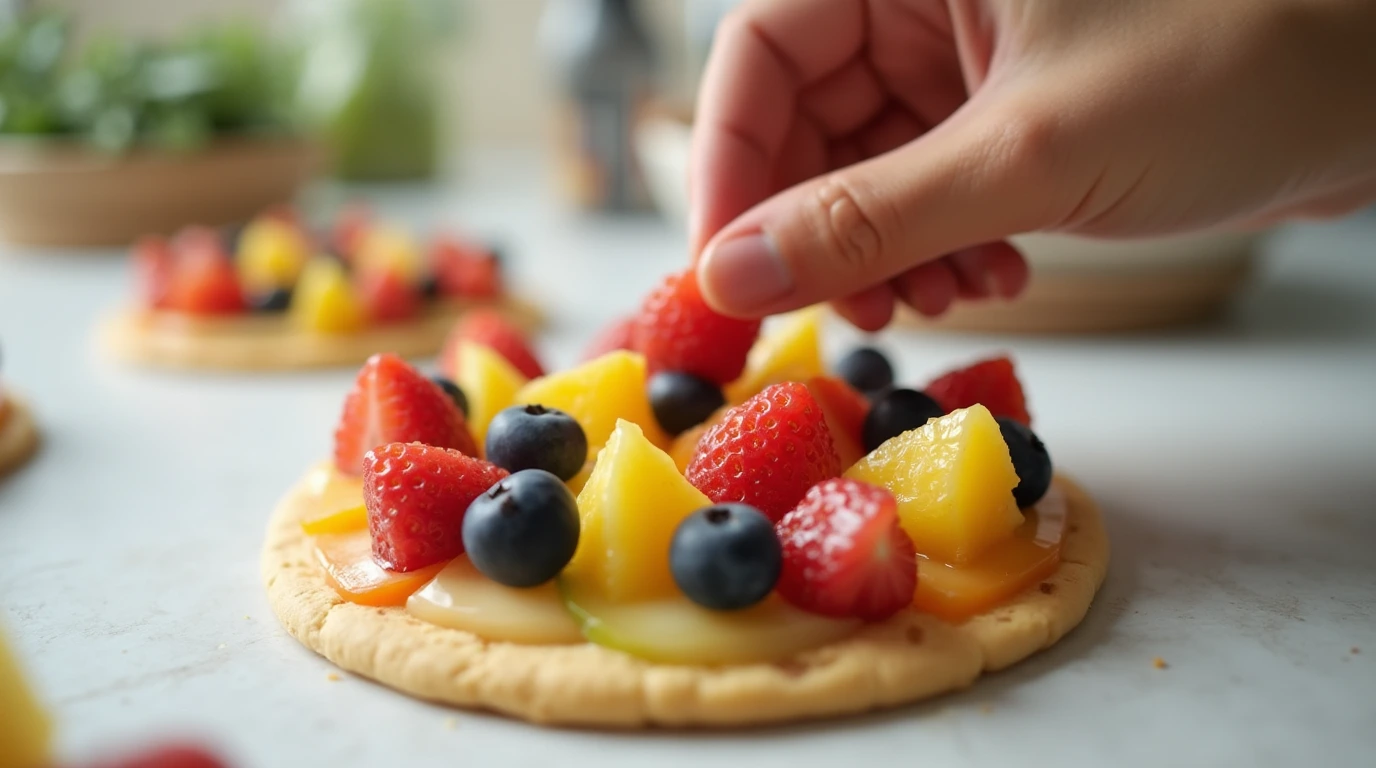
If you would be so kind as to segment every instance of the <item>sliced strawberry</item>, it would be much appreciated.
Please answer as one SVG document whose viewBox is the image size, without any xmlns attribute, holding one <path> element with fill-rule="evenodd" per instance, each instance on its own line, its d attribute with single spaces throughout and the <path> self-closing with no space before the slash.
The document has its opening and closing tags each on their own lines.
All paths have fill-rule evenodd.
<svg viewBox="0 0 1376 768">
<path fill-rule="evenodd" d="M 918 579 L 914 545 L 899 524 L 895 496 L 882 488 L 842 477 L 825 481 L 811 488 L 801 502 L 776 525 L 783 551 L 783 564 L 777 590 L 783 598 L 803 610 L 826 616 L 857 618 L 868 621 L 883 621 L 912 603 Z"/>
<path fill-rule="evenodd" d="M 819 376 L 808 380 L 806 384 L 822 409 L 832 435 L 834 445 L 843 469 L 848 468 L 864 456 L 863 425 L 870 408 L 870 400 L 839 377 Z"/>
<path fill-rule="evenodd" d="M 1012 361 L 1006 356 L 984 360 L 946 374 L 929 383 L 924 391 L 935 400 L 948 412 L 982 403 L 995 417 L 1007 417 L 1031 426 L 1031 416 L 1027 410 L 1023 389 L 1017 377 Z"/>
<path fill-rule="evenodd" d="M 720 314 L 710 308 L 701 295 L 694 270 L 669 276 L 647 296 L 640 310 L 634 335 L 634 348 L 646 357 L 650 373 L 667 370 L 690 373 L 723 386 L 736 379 L 744 368 L 747 356 L 759 333 L 760 321 L 731 318 Z"/>
<path fill-rule="evenodd" d="M 409 572 L 453 558 L 463 552 L 462 523 L 469 504 L 508 474 L 504 469 L 456 451 L 414 443 L 392 443 L 371 450 L 363 459 L 364 496 L 375 560 L 390 571 Z"/>
<path fill-rule="evenodd" d="M 523 332 L 512 324 L 499 312 L 489 309 L 474 309 L 464 314 L 457 322 L 447 337 L 440 356 L 440 369 L 452 376 L 457 376 L 458 351 L 461 343 L 468 342 L 487 347 L 501 355 L 529 380 L 544 375 L 544 370 Z"/>
<path fill-rule="evenodd" d="M 434 240 L 431 250 L 431 266 L 443 295 L 466 298 L 495 298 L 503 293 L 501 265 L 496 255 L 486 248 L 451 237 L 440 236 Z"/>
<path fill-rule="evenodd" d="M 823 412 L 806 386 L 795 381 L 772 385 L 730 410 L 703 434 L 685 472 L 688 481 L 714 502 L 744 502 L 757 508 L 772 520 L 779 521 L 817 482 L 840 475 L 841 468 Z"/>
<path fill-rule="evenodd" d="M 335 433 L 335 463 L 340 472 L 351 475 L 362 474 L 364 455 L 376 446 L 397 442 L 418 442 L 438 447 L 455 449 L 469 455 L 477 455 L 478 451 L 461 412 L 450 398 L 434 383 L 394 354 L 379 354 L 370 358 L 361 369 L 353 389 L 346 399 L 342 416 Z"/>
<path fill-rule="evenodd" d="M 360 274 L 357 280 L 357 289 L 358 295 L 370 319 L 378 324 L 402 321 L 413 318 L 420 311 L 421 299 L 418 290 L 393 270 L 367 270 Z"/>
<path fill-rule="evenodd" d="M 594 359 L 613 351 L 633 349 L 636 319 L 632 317 L 626 317 L 615 321 L 605 327 L 595 335 L 591 342 L 585 349 L 581 358 L 585 361 Z"/>
<path fill-rule="evenodd" d="M 166 307 L 167 299 L 175 267 L 175 259 L 171 248 L 164 238 L 157 236 L 146 236 L 138 240 L 133 247 L 133 263 L 137 292 L 140 300 L 146 308 L 160 309 Z"/>
<path fill-rule="evenodd" d="M 247 305 L 234 265 L 224 249 L 222 240 L 218 233 L 208 228 L 195 227 L 186 229 L 176 235 L 171 244 L 175 260 L 164 303 L 168 309 L 190 314 L 209 315 L 237 314 L 246 310 Z"/>
</svg>

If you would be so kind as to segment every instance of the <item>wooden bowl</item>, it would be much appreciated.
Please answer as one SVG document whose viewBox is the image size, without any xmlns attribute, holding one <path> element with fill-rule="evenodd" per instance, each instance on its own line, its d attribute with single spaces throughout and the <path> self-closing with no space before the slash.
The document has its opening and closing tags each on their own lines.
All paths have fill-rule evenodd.
<svg viewBox="0 0 1376 768">
<path fill-rule="evenodd" d="M 0 142 L 0 238 L 15 244 L 42 246 L 100 246 L 125 245 L 147 232 L 168 233 L 189 224 L 216 226 L 244 220 L 272 204 L 290 200 L 317 167 L 317 152 L 306 141 L 284 138 L 227 138 L 216 141 L 203 151 L 181 154 L 141 149 L 118 155 L 102 153 L 68 140 L 38 139 L 8 139 Z"/>
</svg>

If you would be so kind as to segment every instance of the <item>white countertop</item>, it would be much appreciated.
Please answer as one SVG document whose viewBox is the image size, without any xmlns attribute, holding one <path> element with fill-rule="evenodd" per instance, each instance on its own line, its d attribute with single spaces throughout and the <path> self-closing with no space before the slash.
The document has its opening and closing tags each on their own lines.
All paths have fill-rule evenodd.
<svg viewBox="0 0 1376 768">
<path fill-rule="evenodd" d="M 35 462 L 0 485 L 0 616 L 60 720 L 62 754 L 73 759 L 163 733 L 207 738 L 245 768 L 300 766 L 671 766 L 697 764 L 771 766 L 906 765 L 1373 765 L 1376 746 L 1376 216 L 1289 229 L 1270 242 L 1262 275 L 1227 322 L 1207 330 L 1116 339 L 1037 339 L 889 334 L 886 340 L 912 381 L 990 350 L 1014 351 L 1042 434 L 1058 464 L 1080 478 L 1103 503 L 1114 550 L 1108 580 L 1082 626 L 1054 648 L 957 695 L 871 717 L 735 734 L 611 734 L 555 730 L 423 704 L 351 676 L 330 682 L 331 665 L 302 648 L 278 626 L 258 581 L 258 553 L 264 522 L 277 497 L 330 446 L 331 431 L 353 372 L 347 370 L 262 377 L 165 374 L 120 368 L 99 357 L 90 342 L 93 325 L 128 289 L 123 263 L 109 253 L 0 252 L 0 335 L 6 380 L 36 404 L 48 443 Z M 684 259 L 682 237 L 658 222 L 583 219 L 558 210 L 525 164 L 483 163 L 460 186 L 435 194 L 391 191 L 378 198 L 383 213 L 417 224 L 448 220 L 506 240 L 520 281 L 554 309 L 554 329 L 541 341 L 550 363 L 568 364 L 597 325 L 630 305 L 659 275 Z"/>
</svg>

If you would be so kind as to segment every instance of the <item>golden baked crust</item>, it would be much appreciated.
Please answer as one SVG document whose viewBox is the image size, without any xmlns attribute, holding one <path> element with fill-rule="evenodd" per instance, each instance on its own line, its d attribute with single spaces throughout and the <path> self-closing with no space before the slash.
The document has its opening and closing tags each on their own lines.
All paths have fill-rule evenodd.
<svg viewBox="0 0 1376 768">
<path fill-rule="evenodd" d="M 31 413 L 25 403 L 13 395 L 0 392 L 0 477 L 17 468 L 29 459 L 37 449 L 39 442 L 39 434 Z"/>
<path fill-rule="evenodd" d="M 528 646 L 486 641 L 470 633 L 444 628 L 412 618 L 402 608 L 370 608 L 342 601 L 325 581 L 299 522 L 322 511 L 322 503 L 312 492 L 328 469 L 318 469 L 286 494 L 271 517 L 260 564 L 272 607 L 288 631 L 305 645 L 341 667 L 417 697 L 465 707 L 489 709 L 538 723 L 625 728 L 656 726 L 744 726 L 842 715 L 908 703 L 971 685 L 982 672 L 1001 669 L 1055 643 L 1082 620 L 1107 570 L 1108 543 L 1097 506 L 1077 485 L 1062 476 L 1055 481 L 1070 514 L 1062 562 L 1055 574 L 999 607 L 958 626 L 912 610 L 863 629 L 850 638 L 796 655 L 782 662 L 721 667 L 681 666 L 650 663 L 597 645 Z"/>
<path fill-rule="evenodd" d="M 434 355 L 456 319 L 469 308 L 486 307 L 497 309 L 519 327 L 533 331 L 541 322 L 540 312 L 535 306 L 513 296 L 491 302 L 445 301 L 414 320 L 368 329 L 354 334 L 334 335 L 311 333 L 294 328 L 284 316 L 250 316 L 206 319 L 139 309 L 125 310 L 110 317 L 103 326 L 100 341 L 105 349 L 119 359 L 130 362 L 172 368 L 241 371 L 285 370 L 360 364 L 375 352 L 392 352 L 406 358 Z"/>
</svg>

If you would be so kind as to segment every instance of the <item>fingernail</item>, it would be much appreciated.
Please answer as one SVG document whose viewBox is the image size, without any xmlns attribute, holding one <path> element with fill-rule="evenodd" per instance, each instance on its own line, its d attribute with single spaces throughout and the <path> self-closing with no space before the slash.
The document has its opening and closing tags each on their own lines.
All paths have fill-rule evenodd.
<svg viewBox="0 0 1376 768">
<path fill-rule="evenodd" d="M 710 291 L 719 302 L 735 310 L 752 310 L 787 296 L 794 288 L 793 276 L 779 253 L 772 239 L 766 233 L 757 232 L 721 242 L 709 249 L 703 257 L 702 269 L 706 275 L 710 275 Z"/>
</svg>

